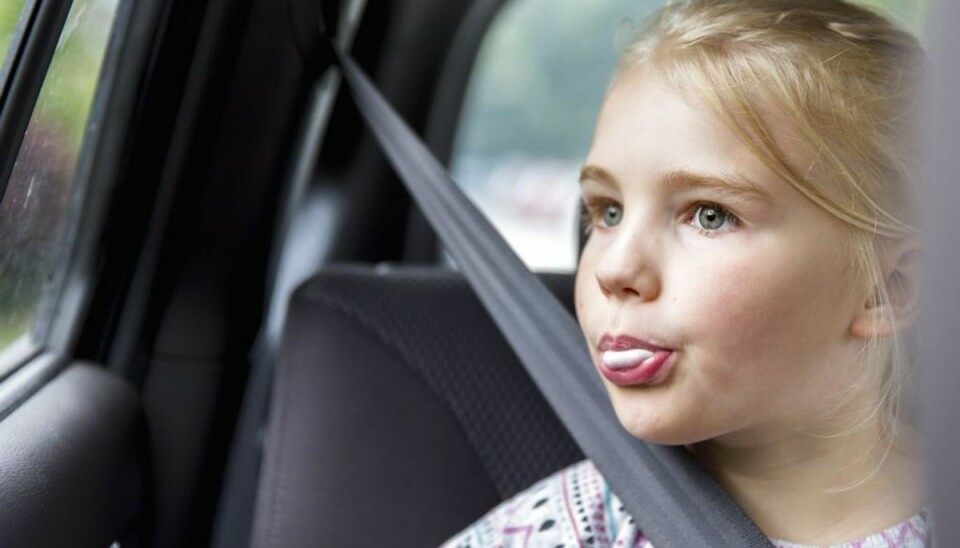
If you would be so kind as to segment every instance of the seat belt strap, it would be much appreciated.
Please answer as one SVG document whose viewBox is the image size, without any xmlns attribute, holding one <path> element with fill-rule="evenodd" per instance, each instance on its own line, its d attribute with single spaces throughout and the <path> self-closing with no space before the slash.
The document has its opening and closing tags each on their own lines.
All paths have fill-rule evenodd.
<svg viewBox="0 0 960 548">
<path fill-rule="evenodd" d="M 768 539 L 686 449 L 643 443 L 626 432 L 617 420 L 583 342 L 582 334 L 574 319 L 526 267 L 478 209 L 467 198 L 419 138 L 414 134 L 350 57 L 337 52 L 341 72 L 359 110 L 398 175 L 551 407 L 587 456 L 591 459 L 649 540 L 659 548 L 710 548 L 718 546 L 773 547 Z"/>
</svg>

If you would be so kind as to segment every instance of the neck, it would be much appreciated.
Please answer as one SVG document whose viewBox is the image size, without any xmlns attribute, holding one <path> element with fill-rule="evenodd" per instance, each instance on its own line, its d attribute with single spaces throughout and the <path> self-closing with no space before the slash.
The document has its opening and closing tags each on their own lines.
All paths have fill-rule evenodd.
<svg viewBox="0 0 960 548">
<path fill-rule="evenodd" d="M 857 539 L 882 530 L 915 514 L 922 507 L 917 459 L 905 431 L 892 443 L 877 420 L 845 433 L 799 432 L 760 441 L 729 440 L 722 437 L 695 445 L 690 448 L 769 537 L 805 544 L 835 544 Z"/>
</svg>

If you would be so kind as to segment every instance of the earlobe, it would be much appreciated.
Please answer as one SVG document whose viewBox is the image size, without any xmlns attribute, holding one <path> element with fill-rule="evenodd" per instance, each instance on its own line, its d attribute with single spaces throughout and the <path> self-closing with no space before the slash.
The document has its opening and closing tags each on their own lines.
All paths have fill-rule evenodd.
<svg viewBox="0 0 960 548">
<path fill-rule="evenodd" d="M 851 326 L 852 333 L 857 337 L 866 338 L 890 336 L 913 325 L 918 318 L 921 296 L 920 288 L 921 276 L 922 248 L 919 238 L 907 238 L 893 245 L 887 251 L 887 258 L 882 287 L 876 287 L 857 314 Z"/>
</svg>

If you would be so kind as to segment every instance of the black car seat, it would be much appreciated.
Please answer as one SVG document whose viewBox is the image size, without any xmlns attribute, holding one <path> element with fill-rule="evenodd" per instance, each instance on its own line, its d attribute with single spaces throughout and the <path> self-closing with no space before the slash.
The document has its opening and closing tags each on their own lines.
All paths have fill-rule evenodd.
<svg viewBox="0 0 960 548">
<path fill-rule="evenodd" d="M 292 297 L 277 362 L 251 546 L 435 546 L 514 493 L 583 456 L 554 415 L 463 278 L 453 270 L 439 268 L 343 266 L 320 272 L 299 288 Z M 544 282 L 568 307 L 572 307 L 573 275 L 542 275 Z"/>
</svg>

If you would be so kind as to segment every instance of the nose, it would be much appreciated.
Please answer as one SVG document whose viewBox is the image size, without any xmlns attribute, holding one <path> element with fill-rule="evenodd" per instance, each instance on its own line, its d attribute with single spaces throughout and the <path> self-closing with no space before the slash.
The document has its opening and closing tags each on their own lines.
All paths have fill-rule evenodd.
<svg viewBox="0 0 960 548">
<path fill-rule="evenodd" d="M 635 235 L 621 233 L 608 247 L 599 254 L 595 270 L 595 276 L 603 296 L 610 298 L 651 301 L 659 297 L 661 290 L 661 279 L 655 259 L 657 245 L 653 238 L 639 234 Z"/>
</svg>

